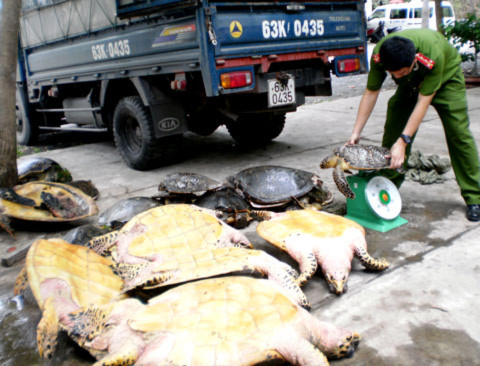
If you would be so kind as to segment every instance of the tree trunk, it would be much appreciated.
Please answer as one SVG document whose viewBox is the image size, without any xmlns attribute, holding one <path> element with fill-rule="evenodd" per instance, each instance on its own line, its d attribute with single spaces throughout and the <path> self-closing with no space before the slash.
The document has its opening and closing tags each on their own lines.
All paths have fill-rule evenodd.
<svg viewBox="0 0 480 366">
<path fill-rule="evenodd" d="M 430 13 L 429 4 L 429 0 L 423 0 L 422 17 L 422 28 L 429 28 L 429 21 Z"/>
<path fill-rule="evenodd" d="M 441 1 L 443 0 L 435 0 L 435 5 L 436 23 L 437 29 L 440 33 L 443 23 L 443 10 L 441 6 Z"/>
<path fill-rule="evenodd" d="M 0 0 L 0 98 L 0 187 L 10 187 L 16 184 L 18 180 L 16 160 L 16 133 L 15 90 L 17 61 L 19 21 L 21 1 L 17 0 Z"/>
</svg>

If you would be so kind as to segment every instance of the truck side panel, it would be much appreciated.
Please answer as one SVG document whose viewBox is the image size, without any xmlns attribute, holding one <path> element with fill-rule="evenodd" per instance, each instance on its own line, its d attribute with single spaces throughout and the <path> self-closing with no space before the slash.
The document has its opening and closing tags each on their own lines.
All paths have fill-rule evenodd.
<svg viewBox="0 0 480 366">
<path fill-rule="evenodd" d="M 30 51 L 26 53 L 28 75 L 31 81 L 38 81 L 56 79 L 75 77 L 82 77 L 93 78 L 93 74 L 118 73 L 122 71 L 131 73 L 139 69 L 149 69 L 157 65 L 164 67 L 171 65 L 183 65 L 193 62 L 199 62 L 199 53 L 195 19 L 193 18 L 178 23 L 150 26 L 134 30 L 129 28 L 117 31 L 113 34 L 108 34 L 104 37 L 87 38 L 68 45 L 52 46 Z"/>
</svg>

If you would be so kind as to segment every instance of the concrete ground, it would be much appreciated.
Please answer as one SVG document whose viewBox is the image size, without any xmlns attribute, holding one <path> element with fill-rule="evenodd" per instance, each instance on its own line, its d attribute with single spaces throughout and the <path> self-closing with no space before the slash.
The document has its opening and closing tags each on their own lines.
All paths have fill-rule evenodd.
<svg viewBox="0 0 480 366">
<path fill-rule="evenodd" d="M 376 257 L 385 257 L 392 262 L 390 268 L 381 273 L 367 272 L 355 258 L 348 283 L 349 291 L 340 297 L 329 293 L 324 279 L 318 272 L 304 289 L 313 307 L 312 312 L 320 318 L 359 332 L 363 338 L 354 358 L 332 362 L 333 365 L 416 366 L 453 366 L 480 365 L 480 320 L 479 250 L 480 224 L 466 221 L 465 206 L 451 170 L 445 183 L 424 186 L 408 180 L 401 188 L 403 207 L 401 216 L 408 220 L 408 224 L 385 233 L 367 230 L 367 240 L 370 254 Z M 302 106 L 296 113 L 289 114 L 284 133 L 272 143 L 261 149 L 246 151 L 236 146 L 223 127 L 209 138 L 188 134 L 185 139 L 185 154 L 181 163 L 146 172 L 133 171 L 125 167 L 112 142 L 102 142 L 42 153 L 70 169 L 74 179 L 91 179 L 101 193 L 98 205 L 100 212 L 122 198 L 136 196 L 150 196 L 156 193 L 159 181 L 171 172 L 197 172 L 219 180 L 248 167 L 262 165 L 281 165 L 316 172 L 334 194 L 336 204 L 342 206 L 346 200 L 334 187 L 331 170 L 319 170 L 319 163 L 336 146 L 345 142 L 351 133 L 360 96 Z M 448 156 L 443 130 L 435 111 L 431 109 L 420 128 L 414 147 L 426 154 L 438 154 L 443 157 Z M 0 249 L 4 258 L 9 258 L 8 249 L 15 245 L 17 253 L 36 238 L 58 236 L 57 227 L 36 227 L 17 230 L 18 239 L 14 243 L 6 233 L 0 233 Z M 363 143 L 380 144 L 388 97 L 394 92 L 388 90 L 381 93 L 377 106 L 363 134 Z M 17 264 L 12 267 L 0 269 L 0 312 L 13 311 L 9 301 L 14 280 L 21 267 Z M 480 88 L 468 89 L 471 129 L 479 145 L 480 141 Z M 257 235 L 255 222 L 243 231 L 255 246 L 295 265 L 289 257 L 271 246 Z M 23 354 L 31 352 L 29 364 L 44 365 L 34 355 L 34 335 L 19 334 L 30 341 L 22 349 Z M 63 354 L 64 359 L 54 361 L 59 365 L 88 365 L 92 360 L 69 362 L 70 353 Z M 3 358 L 4 365 L 19 365 L 24 363 L 15 362 L 14 342 L 9 340 L 10 359 Z M 36 322 L 27 325 L 33 334 Z M 0 350 L 6 347 L 0 338 Z M 61 234 L 71 227 L 61 227 Z M 96 222 L 96 217 L 86 221 Z"/>
</svg>

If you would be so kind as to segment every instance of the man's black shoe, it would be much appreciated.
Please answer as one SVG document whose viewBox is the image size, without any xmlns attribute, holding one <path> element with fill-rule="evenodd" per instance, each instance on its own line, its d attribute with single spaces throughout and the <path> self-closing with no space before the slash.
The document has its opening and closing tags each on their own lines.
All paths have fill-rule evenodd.
<svg viewBox="0 0 480 366">
<path fill-rule="evenodd" d="M 467 219 L 471 221 L 480 221 L 480 204 L 469 204 L 471 205 L 467 205 Z"/>
</svg>

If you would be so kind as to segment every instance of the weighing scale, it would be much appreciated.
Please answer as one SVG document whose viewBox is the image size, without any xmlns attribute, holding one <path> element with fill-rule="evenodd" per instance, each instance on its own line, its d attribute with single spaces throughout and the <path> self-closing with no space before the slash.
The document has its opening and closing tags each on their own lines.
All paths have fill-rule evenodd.
<svg viewBox="0 0 480 366">
<path fill-rule="evenodd" d="M 347 176 L 347 181 L 350 187 L 356 196 L 355 199 L 347 198 L 347 214 L 345 217 L 354 221 L 367 228 L 382 232 L 385 232 L 407 223 L 407 220 L 399 216 L 402 208 L 402 202 L 400 194 L 396 186 L 388 179 L 375 173 L 360 172 L 358 174 Z"/>
</svg>

